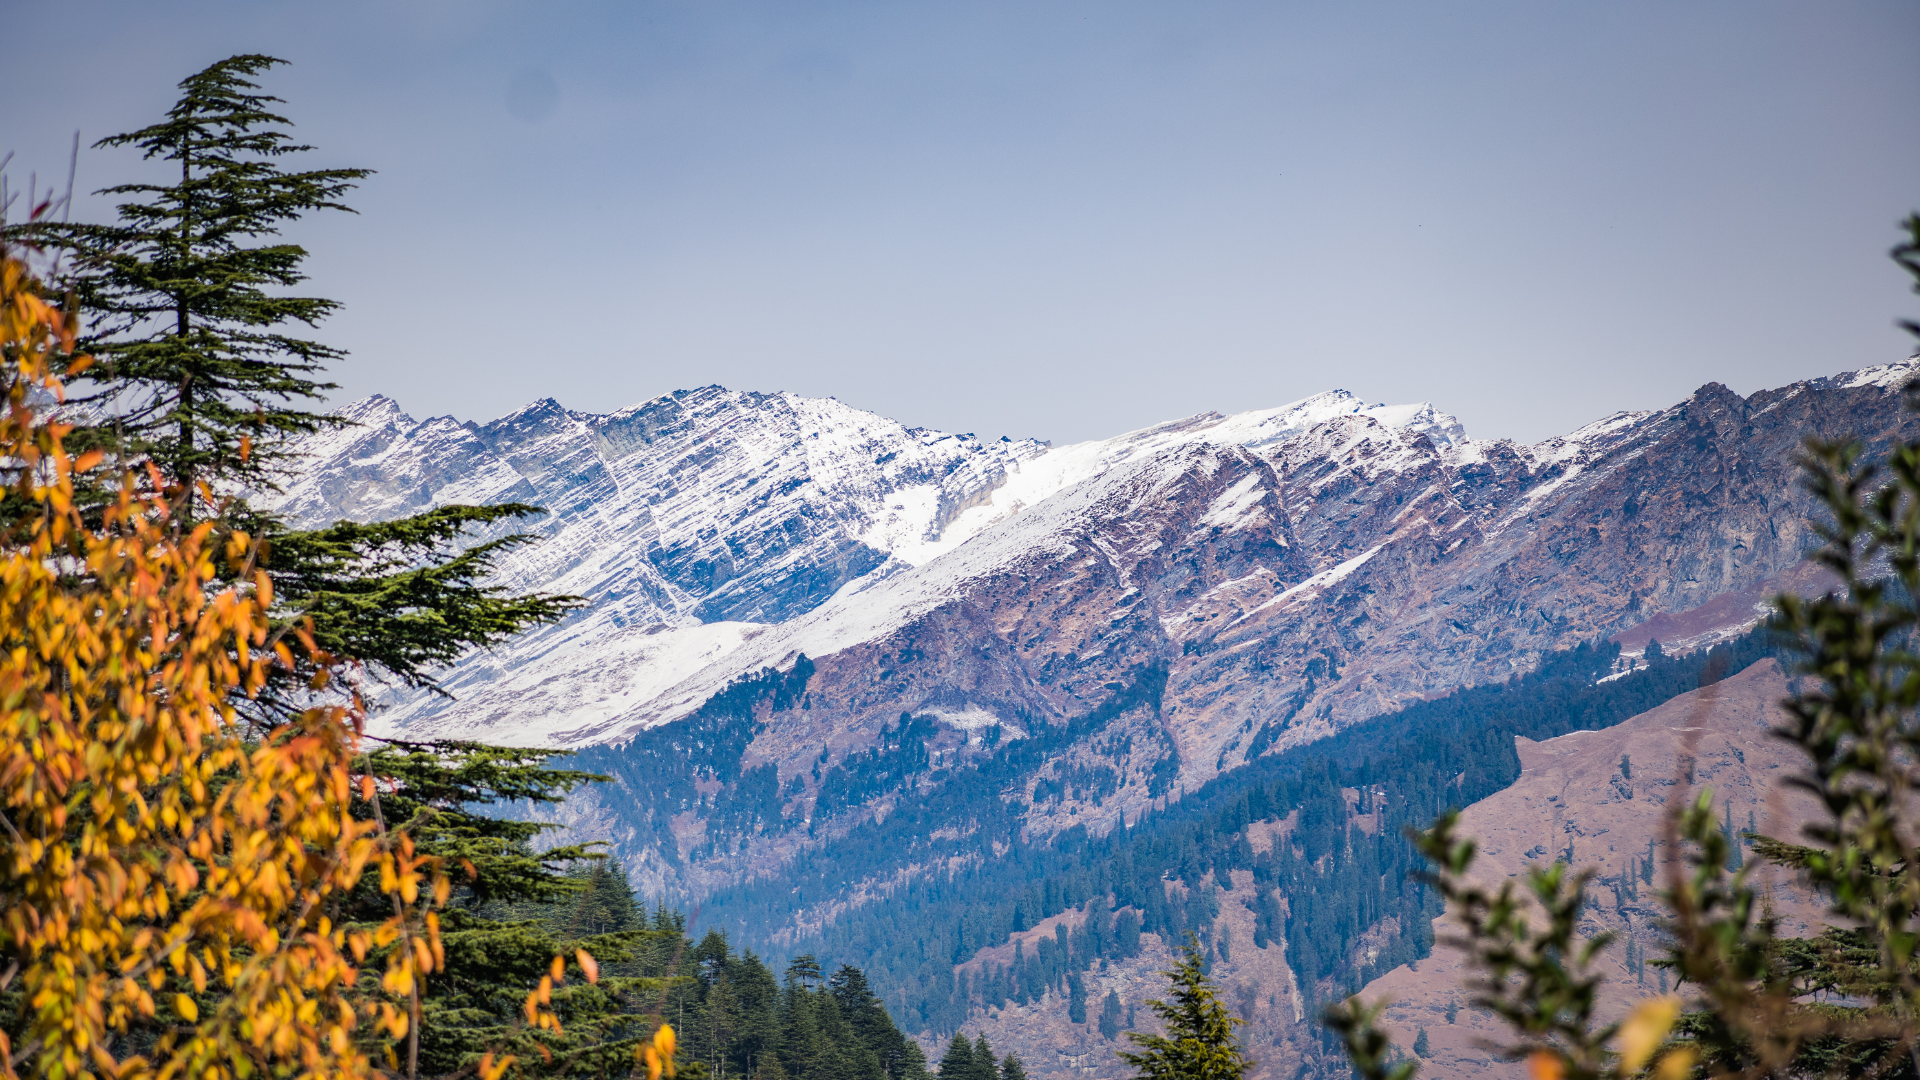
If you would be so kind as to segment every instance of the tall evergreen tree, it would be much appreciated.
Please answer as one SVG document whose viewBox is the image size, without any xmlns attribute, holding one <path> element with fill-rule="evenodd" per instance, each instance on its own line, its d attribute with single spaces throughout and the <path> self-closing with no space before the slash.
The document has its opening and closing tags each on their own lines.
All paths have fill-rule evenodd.
<svg viewBox="0 0 1920 1080">
<path fill-rule="evenodd" d="M 998 1080 L 1027 1080 L 1022 1064 L 1015 1055 L 1007 1055 L 1002 1062 L 999 1072 Z"/>
<path fill-rule="evenodd" d="M 937 1068 L 938 1080 L 975 1080 L 974 1050 L 972 1043 L 963 1032 L 957 1032 Z"/>
<path fill-rule="evenodd" d="M 376 803 L 362 803 L 356 811 L 410 832 L 420 851 L 454 867 L 455 894 L 441 916 L 445 964 L 429 976 L 422 997 L 417 1053 L 400 1053 L 399 1060 L 418 1060 L 418 1075 L 439 1076 L 472 1069 L 487 1051 L 514 1053 L 520 1076 L 612 1075 L 630 1069 L 636 1047 L 654 1028 L 645 1016 L 661 989 L 661 976 L 680 939 L 675 925 L 650 927 L 640 918 L 623 874 L 598 862 L 590 848 L 570 844 L 535 853 L 531 842 L 551 825 L 485 816 L 489 804 L 526 801 L 553 803 L 595 776 L 551 767 L 556 751 L 498 748 L 460 742 L 394 743 L 369 754 L 369 770 L 380 779 Z M 527 1029 L 519 1013 L 526 990 L 549 972 L 555 957 L 574 957 L 581 951 L 606 965 L 596 984 L 576 959 L 554 1001 L 566 1020 L 563 1034 Z M 342 915 L 347 923 L 377 925 L 391 913 L 382 895 L 365 882 Z"/>
<path fill-rule="evenodd" d="M 177 181 L 115 185 L 100 194 L 126 197 L 112 225 L 45 226 L 42 230 L 73 248 L 82 272 L 76 282 L 88 329 L 82 348 L 100 362 L 79 377 L 76 404 L 97 406 L 114 419 L 109 433 L 182 485 L 218 478 L 269 488 L 288 461 L 284 440 L 338 422 L 301 406 L 319 402 L 334 384 L 320 380 L 325 364 L 342 356 L 341 350 L 301 336 L 338 308 L 337 301 L 284 294 L 304 281 L 305 249 L 279 238 L 284 225 L 316 210 L 349 210 L 342 199 L 370 169 L 283 170 L 281 160 L 311 150 L 286 134 L 292 122 L 274 110 L 284 102 L 261 92 L 253 78 L 285 61 L 251 53 L 220 61 L 180 82 L 181 97 L 160 123 L 99 141 L 98 147 L 129 147 L 178 167 Z"/>
<path fill-rule="evenodd" d="M 999 1062 L 983 1032 L 975 1039 L 972 1069 L 973 1080 L 997 1080 L 999 1069 Z"/>
<path fill-rule="evenodd" d="M 1115 990 L 1109 990 L 1102 1007 L 1099 1023 L 1099 1030 L 1103 1038 L 1112 1042 L 1118 1035 L 1121 1028 L 1122 1008 L 1120 999 Z"/>
<path fill-rule="evenodd" d="M 1175 968 L 1162 972 L 1170 981 L 1173 1001 L 1151 1000 L 1147 1002 L 1165 1025 L 1165 1036 L 1128 1031 L 1127 1038 L 1141 1049 L 1137 1052 L 1120 1051 L 1119 1056 L 1134 1068 L 1139 1080 L 1242 1080 L 1255 1063 L 1245 1055 L 1233 1028 L 1245 1022 L 1231 1015 L 1206 972 L 1205 960 L 1196 938 L 1190 933 Z"/>
<path fill-rule="evenodd" d="M 180 82 L 180 97 L 161 122 L 99 142 L 102 147 L 129 147 L 179 168 L 176 180 L 111 186 L 101 193 L 126 197 L 113 224 L 28 223 L 8 230 L 71 251 L 76 270 L 72 283 L 88 336 L 81 346 L 99 361 L 71 377 L 70 415 L 78 425 L 69 445 L 93 445 L 153 463 L 165 482 L 189 490 L 201 483 L 222 499 L 275 489 L 296 465 L 293 439 L 343 422 L 315 409 L 333 384 L 322 380 L 325 365 L 344 353 L 304 335 L 340 306 L 334 300 L 285 293 L 305 281 L 306 250 L 279 237 L 284 226 L 313 211 L 351 211 L 343 199 L 371 170 L 341 167 L 290 172 L 281 162 L 313 149 L 292 140 L 279 98 L 261 93 L 256 77 L 285 61 L 248 53 L 220 61 Z M 369 524 L 346 522 L 299 532 L 235 499 L 224 504 L 230 523 L 260 539 L 281 619 L 309 621 L 321 649 L 365 663 L 376 676 L 437 690 L 433 671 L 473 648 L 492 646 L 533 626 L 559 619 L 579 602 L 571 597 L 513 594 L 487 583 L 498 555 L 527 538 L 503 534 L 473 545 L 468 533 L 541 512 L 526 505 L 447 506 L 405 519 Z M 264 697 L 268 712 L 285 690 L 297 698 L 309 672 L 284 672 Z M 202 512 L 191 496 L 180 504 L 190 515 Z"/>
</svg>

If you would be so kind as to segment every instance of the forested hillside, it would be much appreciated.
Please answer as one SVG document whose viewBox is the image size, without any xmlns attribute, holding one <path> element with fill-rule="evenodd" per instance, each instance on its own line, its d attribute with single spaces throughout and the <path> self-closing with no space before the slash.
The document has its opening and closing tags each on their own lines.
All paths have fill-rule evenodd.
<svg viewBox="0 0 1920 1080">
<path fill-rule="evenodd" d="M 927 1080 L 926 1059 L 917 1045 L 898 1030 L 859 969 L 844 964 L 828 969 L 810 955 L 794 956 L 779 973 L 750 949 L 739 952 L 719 930 L 709 930 L 696 942 L 688 937 L 686 914 L 659 907 L 650 912 L 641 907 L 618 865 L 599 862 L 578 868 L 567 877 L 575 891 L 553 902 L 485 905 L 486 914 L 514 920 L 527 932 L 574 940 L 592 936 L 599 954 L 599 982 L 563 1003 L 564 1018 L 570 1026 L 596 1020 L 610 991 L 625 999 L 614 1018 L 646 1028 L 652 1017 L 664 1018 L 677 1032 L 681 1072 L 721 1080 L 730 1077 L 796 1080 Z M 601 1062 L 581 1060 L 562 1071 L 584 1075 L 625 1075 L 631 1052 Z M 458 932 L 450 937 L 455 949 L 463 945 Z"/>
<path fill-rule="evenodd" d="M 1676 660 L 1650 648 L 1644 666 L 1622 674 L 1617 645 L 1583 645 L 1556 655 L 1533 673 L 1414 706 L 1222 776 L 1168 808 L 1098 837 L 1082 826 L 1037 843 L 1022 836 L 1020 807 L 1005 794 L 1059 743 L 1084 737 L 1131 710 L 1158 708 L 1163 675 L 1151 667 L 1073 724 L 994 745 L 990 736 L 946 759 L 934 752 L 936 725 L 904 715 L 880 748 L 837 764 L 821 782 L 862 794 L 914 792 L 880 820 L 863 822 L 800 853 L 780 874 L 716 892 L 701 903 L 697 921 L 777 956 L 805 952 L 861 966 L 909 1031 L 946 1033 L 961 1029 L 972 1011 L 1053 993 L 1070 1001 L 1077 975 L 1096 963 L 1131 956 L 1142 932 L 1173 940 L 1191 929 L 1213 951 L 1284 944 L 1309 1004 L 1330 1000 L 1427 951 L 1434 901 L 1410 876 L 1417 860 L 1401 829 L 1427 823 L 1442 809 L 1471 803 L 1511 784 L 1520 771 L 1513 741 L 1606 727 L 1747 666 L 1770 652 L 1763 629 Z M 678 777 L 632 805 L 618 830 L 658 830 L 668 840 L 674 815 L 703 800 L 695 781 L 737 754 L 758 730 L 755 707 L 789 708 L 805 701 L 808 664 L 787 673 L 769 672 L 738 684 L 687 723 L 647 731 L 628 748 L 587 748 L 576 757 L 578 767 L 629 778 Z M 757 803 L 717 799 L 708 808 L 710 845 L 777 825 L 782 806 L 769 770 Z M 1086 909 L 1085 919 L 1011 962 L 956 976 L 954 968 L 977 953 L 1068 909 Z M 1241 903 L 1256 911 L 1258 930 L 1251 944 L 1217 940 L 1213 928 L 1222 903 Z M 1398 930 L 1366 962 L 1355 961 L 1355 943 L 1389 916 Z M 1289 841 L 1255 854 L 1246 828 L 1257 821 L 1283 824 Z M 801 933 L 781 932 L 800 913 L 833 912 Z M 1252 872 L 1252 891 L 1225 889 L 1233 869 Z M 952 819 L 971 822 L 971 834 L 945 837 L 935 830 Z M 822 899 L 850 898 L 846 907 L 817 907 Z"/>
</svg>

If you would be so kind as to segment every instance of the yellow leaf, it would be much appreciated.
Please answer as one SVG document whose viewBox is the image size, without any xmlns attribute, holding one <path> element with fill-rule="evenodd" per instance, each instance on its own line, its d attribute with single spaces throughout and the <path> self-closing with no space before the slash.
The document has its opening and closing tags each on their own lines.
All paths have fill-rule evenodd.
<svg viewBox="0 0 1920 1080">
<path fill-rule="evenodd" d="M 1559 1055 L 1545 1050 L 1536 1050 L 1527 1059 L 1530 1080 L 1563 1080 L 1565 1073 L 1563 1063 Z"/>
<path fill-rule="evenodd" d="M 275 668 L 293 669 L 299 651 L 321 687 L 347 667 L 315 645 L 310 625 L 295 625 L 288 641 L 271 634 L 272 582 L 257 572 L 250 590 L 228 573 L 264 555 L 254 538 L 223 523 L 221 512 L 182 514 L 196 499 L 216 507 L 212 486 L 166 475 L 153 460 L 125 469 L 94 451 L 75 459 L 62 446 L 71 429 L 39 404 L 62 399 L 48 362 L 73 348 L 79 317 L 46 304 L 44 288 L 10 248 L 0 252 L 0 458 L 17 462 L 5 489 L 36 512 L 17 515 L 0 540 L 0 616 L 14 633 L 0 653 L 0 761 L 16 843 L 7 930 L 22 956 L 38 957 L 16 975 L 32 1002 L 17 1030 L 0 1033 L 0 1060 L 14 1039 L 40 1047 L 32 1074 L 128 1076 L 150 1072 L 140 1058 L 111 1059 L 112 1037 L 133 1015 L 153 1016 L 169 970 L 193 990 L 168 999 L 175 1019 L 201 1028 L 172 1051 L 200 1064 L 177 1076 L 365 1076 L 370 1053 L 354 1035 L 374 1015 L 395 1035 L 408 1030 L 407 1018 L 370 993 L 344 951 L 363 961 L 374 938 L 320 918 L 377 863 L 386 886 L 414 901 L 430 882 L 434 906 L 447 902 L 443 870 L 400 838 L 404 869 L 352 804 L 365 717 L 362 704 L 322 705 L 284 717 L 283 737 L 260 738 L 234 702 L 257 697 Z M 431 948 L 419 946 L 389 978 L 403 992 L 440 964 L 437 928 L 427 913 Z M 109 501 L 77 500 L 73 477 L 90 473 Z M 85 972 L 115 972 L 126 981 L 112 991 Z M 487 1080 L 498 1080 L 511 1060 L 489 1059 Z M 199 1018 L 196 995 L 219 1003 Z M 65 370 L 78 375 L 87 361 L 72 357 Z"/>
<path fill-rule="evenodd" d="M 576 951 L 576 960 L 579 964 L 586 978 L 590 984 L 597 984 L 599 972 L 597 962 L 586 950 L 581 949 Z"/>
<path fill-rule="evenodd" d="M 1669 995 L 1647 999 L 1634 1009 L 1620 1029 L 1619 1042 L 1622 1072 L 1632 1074 L 1640 1071 L 1664 1042 L 1679 1012 L 1680 1004 L 1678 997 Z"/>
<path fill-rule="evenodd" d="M 1655 1080 L 1686 1080 L 1693 1070 L 1698 1054 L 1693 1047 L 1681 1047 L 1664 1056 L 1654 1070 Z"/>
</svg>

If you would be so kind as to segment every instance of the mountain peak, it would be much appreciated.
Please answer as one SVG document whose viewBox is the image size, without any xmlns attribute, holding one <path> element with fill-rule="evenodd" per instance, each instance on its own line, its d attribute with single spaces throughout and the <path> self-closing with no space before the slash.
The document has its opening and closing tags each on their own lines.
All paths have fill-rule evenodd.
<svg viewBox="0 0 1920 1080">
<path fill-rule="evenodd" d="M 334 410 L 334 414 L 360 426 L 391 426 L 406 428 L 414 426 L 417 421 L 404 411 L 396 400 L 386 395 L 377 393 L 349 403 Z"/>
</svg>

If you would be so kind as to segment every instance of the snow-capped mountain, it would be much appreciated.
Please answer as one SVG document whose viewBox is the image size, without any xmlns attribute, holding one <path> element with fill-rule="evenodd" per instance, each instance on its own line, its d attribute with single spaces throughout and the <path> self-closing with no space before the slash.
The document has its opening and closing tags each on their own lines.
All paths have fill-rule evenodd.
<svg viewBox="0 0 1920 1080">
<path fill-rule="evenodd" d="M 1529 669 L 1544 652 L 1611 635 L 1635 655 L 1651 636 L 1684 647 L 1751 626 L 1769 592 L 1814 585 L 1801 562 L 1811 507 L 1793 460 L 1804 435 L 1859 435 L 1876 447 L 1920 432 L 1897 391 L 1920 367 L 1915 360 L 1741 397 L 1716 383 L 1660 412 L 1618 414 L 1534 446 L 1473 438 L 1431 405 L 1377 406 L 1337 390 L 1273 410 L 1195 416 L 1108 439 L 1061 447 L 916 430 L 833 401 L 703 388 L 600 417 L 541 402 L 488 425 L 411 419 L 382 397 L 348 407 L 359 426 L 313 440 L 307 470 L 278 505 L 301 522 L 401 514 L 445 502 L 523 500 L 548 510 L 502 570 L 510 585 L 586 595 L 593 605 L 565 623 L 464 661 L 445 680 L 455 700 L 396 695 L 375 720 L 386 730 L 505 743 L 603 747 L 592 760 L 622 779 L 576 796 L 562 815 L 614 846 L 650 893 L 695 896 L 784 864 L 1010 741 L 1045 736 L 1047 751 L 1004 790 L 1034 836 L 1084 825 L 1096 835 L 1244 763 L 1408 703 Z M 836 768 L 886 746 L 906 717 L 934 725 L 921 771 L 831 795 Z M 789 670 L 799 686 L 719 707 L 723 690 Z"/>
<path fill-rule="evenodd" d="M 933 561 L 1067 489 L 1184 444 L 1272 446 L 1337 417 L 1359 417 L 1451 447 L 1467 440 L 1457 420 L 1427 405 L 1371 406 L 1341 390 L 1280 407 L 1235 415 L 1203 414 L 1110 439 L 1061 447 L 913 429 L 833 400 L 705 388 L 664 397 L 605 416 L 571 412 L 546 399 L 483 426 L 442 417 L 417 422 L 389 398 L 375 395 L 339 410 L 354 426 L 316 436 L 303 447 L 309 465 L 269 505 L 301 524 L 394 517 L 450 503 L 525 502 L 549 512 L 534 528 L 544 541 L 506 555 L 501 576 L 513 588 L 582 594 L 594 603 L 585 614 L 490 654 L 472 656 L 446 681 L 460 701 L 401 695 L 379 715 L 383 728 L 526 742 L 594 742 L 687 710 L 712 679 L 700 680 L 665 704 L 656 699 L 691 675 L 720 672 L 720 659 L 773 626 L 809 613 L 841 591 L 861 596 L 880 582 Z M 813 647 L 860 640 L 861 629 L 840 623 Z M 906 616 L 850 599 L 833 610 L 873 609 L 881 622 Z"/>
</svg>

